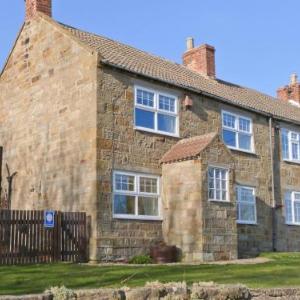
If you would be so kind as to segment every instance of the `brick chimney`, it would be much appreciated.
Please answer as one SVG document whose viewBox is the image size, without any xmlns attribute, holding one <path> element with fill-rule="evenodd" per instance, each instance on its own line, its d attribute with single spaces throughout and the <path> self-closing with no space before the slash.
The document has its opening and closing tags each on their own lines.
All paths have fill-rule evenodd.
<svg viewBox="0 0 300 300">
<path fill-rule="evenodd" d="M 190 69 L 208 77 L 215 78 L 216 74 L 215 65 L 215 47 L 205 44 L 200 46 L 196 48 L 194 46 L 194 38 L 187 38 L 187 51 L 183 55 L 183 64 Z"/>
<path fill-rule="evenodd" d="M 291 104 L 296 103 L 300 105 L 300 82 L 299 84 L 297 73 L 296 75 L 295 73 L 291 75 L 289 85 L 287 85 L 278 89 L 277 92 L 277 96 L 280 100 L 291 103 Z"/>
<path fill-rule="evenodd" d="M 28 20 L 34 17 L 37 12 L 40 12 L 45 14 L 49 16 L 50 18 L 52 15 L 52 0 L 25 0 L 26 10 L 26 20 Z"/>
</svg>

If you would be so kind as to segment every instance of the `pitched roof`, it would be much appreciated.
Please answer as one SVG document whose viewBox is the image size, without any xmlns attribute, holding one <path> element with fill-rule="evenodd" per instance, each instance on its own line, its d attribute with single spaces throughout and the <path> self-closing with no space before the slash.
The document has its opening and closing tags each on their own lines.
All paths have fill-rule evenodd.
<svg viewBox="0 0 300 300">
<path fill-rule="evenodd" d="M 295 107 L 282 102 L 275 98 L 251 89 L 217 79 L 211 79 L 191 70 L 184 66 L 150 54 L 132 47 L 104 37 L 90 33 L 59 23 L 64 28 L 83 43 L 96 50 L 100 54 L 102 63 L 167 83 L 195 92 L 202 93 L 228 103 L 280 119 L 300 124 L 300 108 Z"/>
<path fill-rule="evenodd" d="M 196 158 L 203 150 L 207 148 L 218 134 L 216 132 L 212 132 L 212 133 L 207 134 L 186 139 L 184 139 L 180 141 L 176 144 L 166 153 L 164 155 L 160 161 L 160 163 L 168 163 L 185 160 Z"/>
</svg>

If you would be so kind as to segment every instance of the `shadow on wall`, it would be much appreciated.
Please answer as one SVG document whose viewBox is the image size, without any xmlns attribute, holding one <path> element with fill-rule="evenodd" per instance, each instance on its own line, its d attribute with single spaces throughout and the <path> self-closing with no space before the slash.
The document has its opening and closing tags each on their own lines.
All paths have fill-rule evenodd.
<svg viewBox="0 0 300 300">
<path fill-rule="evenodd" d="M 238 258 L 247 258 L 254 257 L 258 255 L 262 252 L 268 252 L 272 251 L 272 208 L 269 204 L 268 206 L 261 198 L 257 197 L 256 198 L 257 224 L 252 225 L 242 224 L 238 224 Z"/>
</svg>

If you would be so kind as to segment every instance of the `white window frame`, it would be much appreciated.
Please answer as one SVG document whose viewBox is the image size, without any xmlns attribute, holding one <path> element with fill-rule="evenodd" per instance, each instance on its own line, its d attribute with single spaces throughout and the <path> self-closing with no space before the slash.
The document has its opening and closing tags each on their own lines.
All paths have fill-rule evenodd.
<svg viewBox="0 0 300 300">
<path fill-rule="evenodd" d="M 253 120 L 250 118 L 243 115 L 237 114 L 226 110 L 222 110 L 222 138 L 223 136 L 223 129 L 234 132 L 235 134 L 236 140 L 236 144 L 237 146 L 235 147 L 228 145 L 225 143 L 226 146 L 231 149 L 249 153 L 255 153 L 254 141 L 253 126 Z M 239 143 L 238 134 L 242 133 L 250 136 L 251 140 L 250 144 L 251 146 L 250 150 L 244 149 L 239 147 Z M 235 117 L 235 128 L 224 126 L 224 114 L 227 114 Z M 239 118 L 247 120 L 250 122 L 250 132 L 243 131 L 239 129 Z"/>
<path fill-rule="evenodd" d="M 243 224 L 256 225 L 257 223 L 257 214 L 256 195 L 256 191 L 254 187 L 238 185 L 236 187 L 236 193 L 237 211 L 237 223 L 239 224 Z M 247 221 L 239 219 L 240 215 L 240 206 L 237 205 L 240 203 L 244 204 L 245 202 L 241 201 L 240 202 L 241 196 L 241 190 L 244 189 L 251 190 L 253 194 L 254 203 L 249 201 L 246 202 L 246 203 L 251 204 L 253 204 L 255 210 L 254 219 L 253 221 Z"/>
<path fill-rule="evenodd" d="M 229 179 L 229 173 L 231 171 L 227 168 L 211 165 L 209 165 L 207 169 L 207 180 L 208 196 L 208 200 L 211 202 L 217 202 L 226 203 L 230 202 Z M 211 190 L 209 186 L 209 178 L 210 180 L 209 171 L 211 169 L 215 169 L 226 171 L 226 200 L 222 200 L 214 198 L 212 199 L 209 194 L 210 190 Z M 214 176 L 214 195 L 216 195 L 216 179 Z M 214 175 L 215 177 L 215 173 L 214 171 Z M 222 192 L 222 189 L 221 190 Z"/>
<path fill-rule="evenodd" d="M 294 207 L 295 202 L 300 203 L 300 200 L 296 200 L 295 198 L 295 194 L 296 194 L 300 195 L 300 192 L 298 191 L 288 191 L 286 192 L 291 193 L 291 203 L 292 211 L 291 209 L 292 220 L 291 222 L 287 220 L 286 215 L 286 200 L 285 203 L 285 216 L 286 224 L 289 225 L 293 225 L 300 226 L 300 222 L 295 222 L 295 205 Z"/>
<path fill-rule="evenodd" d="M 165 135 L 170 136 L 179 137 L 179 104 L 178 97 L 175 95 L 170 94 L 157 90 L 155 90 L 136 85 L 134 91 L 135 89 L 134 102 L 134 129 Z M 137 108 L 154 113 L 154 129 L 138 126 L 136 124 L 136 114 L 135 109 Z M 158 115 L 159 113 L 170 116 L 175 117 L 175 134 L 163 131 L 158 130 Z M 137 90 L 140 90 L 154 94 L 154 106 L 152 107 L 137 103 Z M 175 99 L 175 111 L 173 112 L 168 111 L 160 109 L 159 108 L 159 96 L 164 96 L 169 97 Z"/>
<path fill-rule="evenodd" d="M 281 128 L 281 149 L 282 157 L 284 161 L 288 161 L 300 164 L 300 132 L 298 132 L 298 131 L 285 128 Z M 283 143 L 282 136 L 284 130 L 287 134 L 288 142 L 288 158 L 284 158 L 283 155 Z M 292 149 L 292 145 L 295 143 L 299 144 L 298 145 L 298 159 L 293 159 Z M 292 137 L 293 133 L 294 134 L 298 135 L 298 142 L 294 139 Z"/>
<path fill-rule="evenodd" d="M 162 220 L 161 208 L 160 185 L 160 177 L 158 176 L 143 173 L 131 172 L 117 171 L 113 171 L 113 183 L 112 204 L 112 208 L 113 218 L 118 219 L 126 219 L 147 220 Z M 127 195 L 135 197 L 135 214 L 114 214 L 114 195 Z M 158 197 L 158 216 L 147 216 L 138 214 L 138 197 Z M 116 175 L 121 175 L 134 176 L 134 187 L 135 187 L 134 191 L 125 191 L 116 189 Z M 140 177 L 155 179 L 157 180 L 157 193 L 151 193 L 139 192 L 140 186 Z"/>
</svg>

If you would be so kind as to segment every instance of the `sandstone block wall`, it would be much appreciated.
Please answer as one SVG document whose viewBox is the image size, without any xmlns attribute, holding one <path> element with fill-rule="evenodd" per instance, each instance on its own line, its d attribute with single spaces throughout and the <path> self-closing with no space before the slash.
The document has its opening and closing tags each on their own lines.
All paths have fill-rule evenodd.
<svg viewBox="0 0 300 300">
<path fill-rule="evenodd" d="M 297 127 L 278 122 L 275 123 L 276 128 L 273 133 L 275 143 L 274 146 L 274 168 L 276 176 L 275 177 L 275 199 L 277 208 L 276 209 L 276 242 L 275 246 L 278 251 L 299 251 L 300 247 L 300 227 L 296 225 L 287 225 L 285 219 L 285 203 L 284 199 L 286 191 L 300 191 L 300 165 L 295 163 L 283 161 L 281 155 L 281 151 L 277 150 L 281 148 L 281 136 L 279 128 L 281 125 L 292 130 L 299 130 Z"/>
<path fill-rule="evenodd" d="M 89 215 L 93 215 L 96 207 L 96 95 L 97 56 L 77 43 L 45 17 L 39 17 L 25 24 L 8 61 L 0 80 L 0 142 L 4 149 L 4 163 L 8 164 L 11 172 L 18 172 L 13 184 L 12 209 L 52 209 L 66 211 L 86 211 Z M 4 188 L 7 188 L 5 180 L 3 182 Z M 3 175 L 7 175 L 4 166 Z"/>
<path fill-rule="evenodd" d="M 202 168 L 201 167 L 202 188 L 201 188 L 203 208 L 203 227 L 202 231 L 203 247 L 203 260 L 228 260 L 237 259 L 238 255 L 238 247 L 236 215 L 237 215 L 235 192 L 235 165 L 234 158 L 223 143 L 217 138 L 209 147 L 204 150 L 200 157 Z M 208 170 L 209 166 L 216 166 L 228 169 L 229 183 L 229 202 L 223 202 L 208 201 Z"/>
<path fill-rule="evenodd" d="M 254 125 L 255 155 L 232 150 L 235 166 L 235 184 L 252 186 L 256 188 L 258 221 L 256 225 L 238 225 L 238 247 L 240 256 L 254 255 L 260 251 L 272 251 L 272 208 L 271 159 L 269 146 L 268 119 L 257 114 L 244 111 L 204 96 L 188 93 L 193 99 L 194 106 L 187 111 L 182 104 L 186 91 L 141 78 L 104 66 L 97 67 L 98 61 L 97 55 L 75 41 L 52 24 L 50 20 L 45 17 L 26 23 L 18 39 L 0 79 L 0 139 L 4 149 L 4 163 L 8 163 L 10 170 L 19 172 L 14 182 L 12 208 L 23 209 L 37 209 L 50 208 L 64 210 L 84 210 L 92 216 L 94 241 L 92 249 L 99 249 L 92 255 L 94 259 L 111 259 L 131 256 L 135 254 L 147 252 L 152 243 L 162 238 L 162 221 L 117 220 L 112 218 L 112 170 L 133 171 L 161 175 L 159 159 L 180 139 L 134 130 L 134 83 L 178 94 L 180 103 L 179 112 L 180 138 L 186 138 L 214 131 L 221 133 L 221 111 L 225 109 L 251 117 Z M 287 226 L 284 222 L 284 211 L 283 194 L 285 189 L 290 188 L 296 189 L 299 185 L 299 165 L 283 162 L 279 151 L 275 155 L 275 173 L 277 214 L 277 250 L 299 251 L 300 226 Z M 279 134 L 275 129 L 275 150 L 279 148 L 280 142 Z"/>
<path fill-rule="evenodd" d="M 163 181 L 162 193 L 164 213 L 163 232 L 164 237 L 167 243 L 171 245 L 176 245 L 182 253 L 182 260 L 186 262 L 197 261 L 208 261 L 232 259 L 237 259 L 237 236 L 236 213 L 236 204 L 233 191 L 234 171 L 233 157 L 220 140 L 216 139 L 211 145 L 200 154 L 199 158 L 185 161 L 166 164 L 162 165 L 162 183 Z M 224 203 L 208 200 L 208 166 L 217 166 L 229 169 L 229 182 L 230 202 Z"/>
<path fill-rule="evenodd" d="M 98 77 L 98 144 L 97 163 L 99 183 L 99 213 L 98 217 L 100 229 L 99 236 L 99 246 L 101 250 L 101 257 L 105 257 L 104 253 L 108 247 L 111 254 L 116 252 L 109 245 L 109 240 L 122 239 L 121 251 L 127 252 L 125 245 L 130 243 L 132 230 L 136 232 L 137 225 L 145 222 L 134 221 L 114 220 L 112 216 L 112 189 L 111 182 L 112 170 L 134 171 L 160 175 L 162 171 L 158 160 L 180 139 L 161 135 L 134 130 L 134 84 L 145 86 L 178 94 L 180 105 L 179 111 L 180 133 L 180 138 L 186 138 L 214 131 L 221 133 L 221 110 L 229 110 L 252 118 L 255 141 L 255 155 L 232 150 L 235 166 L 235 184 L 256 187 L 256 193 L 258 220 L 257 225 L 238 225 L 238 242 L 239 256 L 252 256 L 262 251 L 272 251 L 272 204 L 271 181 L 271 168 L 270 151 L 268 145 L 269 138 L 268 129 L 268 118 L 221 103 L 210 98 L 189 93 L 193 100 L 193 107 L 187 111 L 184 107 L 182 101 L 187 93 L 182 90 L 154 82 L 139 79 L 128 74 L 102 66 L 99 70 Z M 162 237 L 160 222 L 149 222 L 141 230 L 138 226 L 138 231 L 142 237 L 149 237 L 146 244 L 140 236 L 134 253 L 146 251 L 151 242 Z M 124 229 L 122 237 L 118 237 L 118 233 L 114 231 L 115 226 Z M 106 244 L 101 243 L 104 239 Z M 300 232 L 300 228 L 295 229 Z"/>
</svg>

